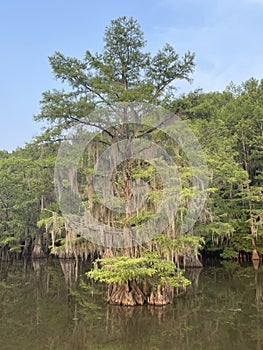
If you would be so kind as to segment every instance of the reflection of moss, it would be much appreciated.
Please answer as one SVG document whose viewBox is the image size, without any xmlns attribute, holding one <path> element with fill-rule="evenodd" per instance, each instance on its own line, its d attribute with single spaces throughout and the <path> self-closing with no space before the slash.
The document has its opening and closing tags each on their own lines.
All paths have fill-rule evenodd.
<svg viewBox="0 0 263 350">
<path fill-rule="evenodd" d="M 263 344 L 263 314 L 262 295 L 263 285 L 261 266 L 258 271 L 251 266 L 243 267 L 232 261 L 224 261 L 221 268 L 204 268 L 198 272 L 193 269 L 187 276 L 195 281 L 185 294 L 177 297 L 173 304 L 165 307 L 122 307 L 107 305 L 104 298 L 106 286 L 89 283 L 84 274 L 90 267 L 79 265 L 80 279 L 68 290 L 60 264 L 56 259 L 50 259 L 47 266 L 45 262 L 27 263 L 23 264 L 19 262 L 1 267 L 0 300 L 0 326 L 1 342 L 6 350 L 26 349 L 39 350 L 51 349 L 62 350 L 94 350 L 98 349 L 109 350 L 146 350 L 153 349 L 164 350 L 177 349 L 184 350 L 255 349 Z"/>
<path fill-rule="evenodd" d="M 0 281 L 0 288 L 4 290 L 10 290 L 11 288 L 11 291 L 13 287 L 10 285 L 9 285 L 4 281 Z"/>
<path fill-rule="evenodd" d="M 101 296 L 103 292 L 95 288 L 91 285 L 87 284 L 87 281 L 84 281 L 83 277 L 79 279 L 78 288 L 72 289 L 70 289 L 70 295 L 74 301 L 79 307 L 78 310 L 78 314 L 82 316 L 80 317 L 86 321 L 94 319 L 96 317 L 98 318 L 103 316 L 102 309 L 102 307 L 97 304 L 96 303 L 96 297 Z"/>
</svg>

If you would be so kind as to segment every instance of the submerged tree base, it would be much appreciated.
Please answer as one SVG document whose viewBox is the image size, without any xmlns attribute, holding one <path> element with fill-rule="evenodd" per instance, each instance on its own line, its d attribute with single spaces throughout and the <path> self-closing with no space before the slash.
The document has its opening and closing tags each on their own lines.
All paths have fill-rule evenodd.
<svg viewBox="0 0 263 350">
<path fill-rule="evenodd" d="M 147 300 L 147 303 L 150 305 L 162 306 L 164 305 L 171 304 L 173 300 L 174 294 L 174 289 L 172 286 L 168 285 L 164 286 L 158 285 L 157 289 L 156 291 L 152 291 L 150 295 Z"/>
<path fill-rule="evenodd" d="M 134 280 L 133 282 L 129 283 L 124 283 L 120 285 L 116 283 L 113 283 L 108 286 L 108 303 L 115 305 L 120 305 L 131 306 L 142 305 L 146 303 L 146 298 L 144 294 L 138 286 Z"/>
<path fill-rule="evenodd" d="M 198 255 L 194 255 L 190 256 L 185 256 L 184 265 L 184 266 L 189 268 L 193 268 L 197 267 L 198 268 L 203 267 L 203 265 L 199 259 Z"/>
<path fill-rule="evenodd" d="M 133 281 L 128 283 L 124 283 L 120 285 L 116 283 L 111 283 L 108 287 L 108 303 L 113 305 L 134 306 L 140 306 L 145 304 L 159 306 L 167 305 L 172 303 L 174 295 L 174 289 L 172 286 L 168 285 L 165 286 L 159 285 L 152 291 L 145 283 L 142 288 L 138 285 L 136 281 Z"/>
</svg>

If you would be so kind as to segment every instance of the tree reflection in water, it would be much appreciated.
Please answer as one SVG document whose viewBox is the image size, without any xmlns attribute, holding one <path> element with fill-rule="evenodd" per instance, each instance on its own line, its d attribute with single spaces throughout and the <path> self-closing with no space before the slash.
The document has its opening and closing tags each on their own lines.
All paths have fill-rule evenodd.
<svg viewBox="0 0 263 350">
<path fill-rule="evenodd" d="M 125 307 L 106 305 L 106 286 L 94 284 L 86 279 L 85 273 L 90 267 L 79 262 L 78 267 L 73 260 L 40 259 L 32 261 L 28 260 L 3 263 L 0 267 L 0 323 L 1 349 L 59 349 L 63 350 L 94 349 L 156 349 L 163 350 L 178 349 L 182 350 L 201 349 L 252 349 L 263 350 L 263 310 L 262 287 L 262 267 L 258 264 L 242 267 L 235 263 L 224 263 L 224 266 L 190 270 L 185 273 L 192 282 L 185 293 L 179 293 L 173 304 L 163 307 Z"/>
</svg>

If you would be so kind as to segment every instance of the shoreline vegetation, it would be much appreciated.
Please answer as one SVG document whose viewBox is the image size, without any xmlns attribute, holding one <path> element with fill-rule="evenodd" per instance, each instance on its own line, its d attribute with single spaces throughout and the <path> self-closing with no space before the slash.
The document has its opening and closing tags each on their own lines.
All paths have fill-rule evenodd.
<svg viewBox="0 0 263 350">
<path fill-rule="evenodd" d="M 24 146 L 12 152 L 0 151 L 0 260 L 7 261 L 29 255 L 34 259 L 55 256 L 61 259 L 89 260 L 94 263 L 94 269 L 88 273 L 88 277 L 108 284 L 108 303 L 123 305 L 162 305 L 172 303 L 175 288 L 183 288 L 190 283 L 184 275 L 185 267 L 202 267 L 200 256 L 216 256 L 226 260 L 261 261 L 263 251 L 263 81 L 252 78 L 239 85 L 230 83 L 223 92 L 203 92 L 202 88 L 177 97 L 175 93 L 176 80 L 190 81 L 194 68 L 194 53 L 188 52 L 181 56 L 168 43 L 154 55 L 144 51 L 145 41 L 139 24 L 134 18 L 120 17 L 106 27 L 102 54 L 87 52 L 82 60 L 64 56 L 60 51 L 49 57 L 52 70 L 56 79 L 66 83 L 68 89 L 43 92 L 40 115 L 35 116 L 35 120 L 44 122 L 46 126 L 43 134 Z M 168 170 L 180 175 L 180 198 L 178 208 L 169 207 L 169 223 L 162 232 L 140 245 L 132 244 L 124 248 L 101 245 L 85 238 L 70 226 L 60 207 L 54 187 L 54 171 L 59 148 L 70 129 L 84 124 L 91 140 L 80 157 L 77 171 L 61 182 L 66 189 L 76 182 L 82 202 L 95 219 L 108 226 L 125 232 L 133 227 L 142 225 L 152 218 L 162 203 L 172 199 L 173 191 L 165 191 L 161 176 L 152 162 L 137 157 L 117 162 L 114 150 L 110 155 L 110 160 L 115 165 L 110 182 L 114 197 L 113 210 L 106 206 L 96 192 L 92 180 L 99 157 L 109 147 L 112 151 L 118 143 L 126 142 L 125 149 L 130 150 L 132 141 L 144 137 L 148 144 L 159 144 L 169 155 Z M 196 189 L 192 167 L 185 150 L 160 128 L 151 128 L 122 119 L 118 127 L 109 126 L 109 116 L 105 111 L 117 104 L 122 105 L 125 117 L 130 111 L 128 107 L 134 100 L 164 108 L 172 115 L 181 119 L 192 131 L 200 144 L 207 163 L 208 185 L 204 207 L 193 227 L 184 235 L 180 231 Z M 136 202 L 139 189 L 147 194 L 147 199 L 133 211 L 131 204 Z M 71 196 L 62 200 L 70 207 L 74 206 L 75 198 Z M 176 125 L 170 119 L 167 128 L 171 129 Z M 149 147 L 146 159 L 154 158 Z M 119 210 L 118 204 L 125 203 L 123 211 Z M 160 126 L 168 120 L 158 120 Z M 138 116 L 138 110 L 134 107 L 133 113 Z"/>
</svg>

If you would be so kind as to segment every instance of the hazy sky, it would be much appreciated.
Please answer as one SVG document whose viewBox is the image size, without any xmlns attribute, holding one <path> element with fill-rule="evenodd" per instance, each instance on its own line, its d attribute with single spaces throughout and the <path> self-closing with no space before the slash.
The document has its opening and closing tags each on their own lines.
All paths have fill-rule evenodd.
<svg viewBox="0 0 263 350">
<path fill-rule="evenodd" d="M 259 79 L 263 78 L 263 0 L 85 0 L 7 0 L 0 3 L 0 75 L 1 79 L 0 90 L 1 101 L 0 116 L 0 149 L 13 150 L 31 140 L 33 136 L 40 132 L 40 124 L 33 121 L 33 116 L 39 112 L 39 103 L 42 92 L 59 86 L 53 77 L 47 57 L 59 50 L 66 55 L 82 58 L 87 50 L 94 52 L 102 50 L 104 30 L 111 20 L 123 15 L 135 17 L 140 23 L 148 44 L 147 51 L 155 52 L 167 42 L 173 45 L 180 54 L 189 50 L 196 53 L 196 66 L 193 85 L 179 84 L 178 94 L 201 87 L 206 91 L 222 91 L 232 81 L 238 84 L 252 77 Z"/>
</svg>

